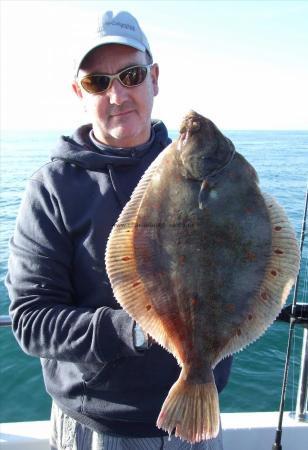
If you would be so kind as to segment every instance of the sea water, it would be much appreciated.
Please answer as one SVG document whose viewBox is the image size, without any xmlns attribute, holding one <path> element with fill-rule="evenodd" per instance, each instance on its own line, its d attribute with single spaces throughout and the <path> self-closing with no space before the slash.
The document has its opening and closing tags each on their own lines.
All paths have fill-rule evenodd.
<svg viewBox="0 0 308 450">
<path fill-rule="evenodd" d="M 261 189 L 274 196 L 285 209 L 294 226 L 299 240 L 302 220 L 308 171 L 308 131 L 225 131 L 226 135 L 234 142 L 237 150 L 245 156 L 258 172 Z M 230 381 L 220 397 L 221 410 L 225 412 L 262 411 L 278 410 L 288 334 L 288 325 L 275 322 L 262 337 L 243 351 L 235 355 Z M 0 314 L 8 314 L 9 299 L 3 283 L 7 269 L 8 242 L 13 232 L 17 212 L 27 180 L 34 171 L 49 160 L 50 151 L 56 145 L 60 132 L 19 132 L 2 132 L 1 141 L 1 198 L 0 247 L 1 251 L 0 268 Z M 50 400 L 44 388 L 39 359 L 24 354 L 13 337 L 10 328 L 0 328 L 0 422 L 39 420 L 48 419 L 50 411 Z M 292 344 L 292 353 L 287 394 L 286 409 L 295 410 L 296 390 L 301 349 L 302 331 L 298 326 Z M 304 283 L 307 282 L 307 267 L 308 253 L 306 244 L 304 248 L 301 269 L 298 301 L 307 301 Z M 170 132 L 174 138 L 177 134 Z M 289 302 L 293 299 L 290 294 Z"/>
</svg>

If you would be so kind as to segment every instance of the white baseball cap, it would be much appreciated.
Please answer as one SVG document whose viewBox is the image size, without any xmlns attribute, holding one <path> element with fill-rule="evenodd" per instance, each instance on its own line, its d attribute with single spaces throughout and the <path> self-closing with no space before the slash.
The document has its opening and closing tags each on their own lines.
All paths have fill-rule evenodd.
<svg viewBox="0 0 308 450">
<path fill-rule="evenodd" d="M 122 11 L 113 16 L 113 11 L 106 11 L 100 19 L 97 32 L 93 39 L 82 48 L 75 59 L 75 75 L 77 76 L 81 65 L 86 56 L 93 50 L 107 44 L 120 44 L 132 47 L 143 52 L 147 52 L 152 60 L 152 56 L 148 41 L 137 20 L 133 15 L 126 11 Z"/>
</svg>

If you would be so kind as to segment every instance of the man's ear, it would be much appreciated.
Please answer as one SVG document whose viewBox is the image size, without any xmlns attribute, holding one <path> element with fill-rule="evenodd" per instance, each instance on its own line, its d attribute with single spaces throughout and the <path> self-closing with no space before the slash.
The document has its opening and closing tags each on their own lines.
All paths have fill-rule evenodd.
<svg viewBox="0 0 308 450">
<path fill-rule="evenodd" d="M 72 88 L 76 95 L 81 99 L 83 98 L 82 90 L 81 89 L 77 81 L 75 79 L 72 84 Z"/>
<path fill-rule="evenodd" d="M 154 63 L 151 69 L 151 76 L 153 88 L 154 97 L 155 96 L 158 94 L 159 89 L 158 85 L 159 71 L 159 67 L 157 63 Z"/>
</svg>

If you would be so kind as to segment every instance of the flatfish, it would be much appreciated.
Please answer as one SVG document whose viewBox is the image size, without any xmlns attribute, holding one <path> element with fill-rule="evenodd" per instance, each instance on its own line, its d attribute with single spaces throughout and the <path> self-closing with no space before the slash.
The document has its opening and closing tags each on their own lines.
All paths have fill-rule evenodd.
<svg viewBox="0 0 308 450">
<path fill-rule="evenodd" d="M 162 406 L 157 422 L 157 426 L 192 443 L 215 437 L 219 429 L 219 401 L 212 370 L 221 359 L 238 351 L 259 337 L 276 318 L 288 296 L 299 269 L 299 251 L 294 231 L 284 211 L 273 198 L 259 189 L 256 171 L 209 119 L 191 111 L 184 118 L 178 139 L 167 147 L 148 168 L 122 212 L 109 237 L 106 252 L 107 272 L 116 298 L 120 304 L 154 340 L 174 355 L 181 367 L 180 376 L 171 388 Z"/>
</svg>

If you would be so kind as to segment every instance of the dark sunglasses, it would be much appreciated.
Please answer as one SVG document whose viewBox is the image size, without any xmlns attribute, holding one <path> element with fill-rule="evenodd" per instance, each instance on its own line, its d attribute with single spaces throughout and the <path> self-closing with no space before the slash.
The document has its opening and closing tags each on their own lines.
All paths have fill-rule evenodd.
<svg viewBox="0 0 308 450">
<path fill-rule="evenodd" d="M 126 68 L 117 73 L 113 75 L 97 74 L 93 74 L 85 76 L 79 80 L 81 85 L 88 93 L 95 94 L 101 93 L 107 90 L 110 86 L 113 80 L 115 79 L 119 80 L 122 85 L 126 87 L 134 87 L 140 85 L 145 79 L 149 70 L 152 66 L 151 64 L 149 65 L 137 65 Z"/>
</svg>

